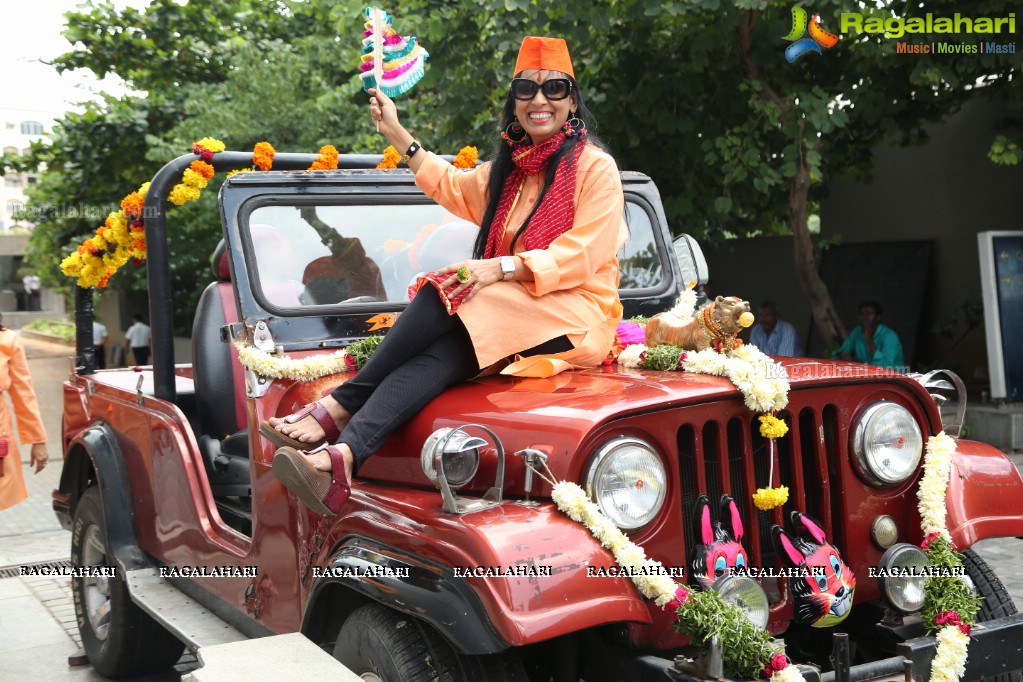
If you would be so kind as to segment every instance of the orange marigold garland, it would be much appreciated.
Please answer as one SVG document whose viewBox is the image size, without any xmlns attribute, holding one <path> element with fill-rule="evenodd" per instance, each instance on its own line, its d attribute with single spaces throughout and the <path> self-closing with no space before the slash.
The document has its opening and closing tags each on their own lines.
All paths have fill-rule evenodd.
<svg viewBox="0 0 1023 682">
<path fill-rule="evenodd" d="M 268 171 L 271 169 L 274 156 L 276 152 L 273 146 L 267 141 L 257 142 L 254 148 L 253 155 L 253 164 L 262 171 Z"/>
<path fill-rule="evenodd" d="M 65 275 L 76 278 L 78 285 L 84 288 L 93 287 L 103 288 L 118 269 L 130 260 L 140 264 L 145 258 L 144 224 L 142 218 L 144 201 L 149 185 L 148 181 L 136 191 L 125 196 L 121 203 L 121 210 L 110 213 L 94 235 L 83 241 L 74 252 L 62 260 L 61 268 Z"/>
<path fill-rule="evenodd" d="M 118 269 L 129 261 L 140 264 L 146 259 L 146 247 L 143 208 L 149 182 L 124 197 L 120 203 L 120 211 L 111 212 L 94 234 L 83 241 L 74 252 L 62 260 L 61 268 L 65 275 L 76 278 L 78 286 L 103 288 Z M 207 136 L 193 144 L 192 151 L 199 156 L 183 173 L 181 182 L 173 187 L 168 195 L 168 200 L 177 206 L 197 199 L 215 173 L 215 168 L 210 164 L 215 154 L 225 150 L 224 142 Z M 339 151 L 331 145 L 324 145 L 309 170 L 325 170 L 338 168 Z M 276 151 L 270 143 L 265 141 L 256 144 L 253 151 L 253 165 L 262 170 L 270 170 Z M 477 164 L 478 152 L 477 147 L 467 146 L 460 150 L 452 164 L 459 168 L 472 168 Z M 384 150 L 384 156 L 377 168 L 396 168 L 401 155 L 391 146 Z M 431 229 L 417 236 L 417 246 Z M 252 169 L 241 169 L 228 173 L 247 172 Z M 399 244 L 389 244 L 393 249 Z"/>
<path fill-rule="evenodd" d="M 319 154 L 311 165 L 308 170 L 332 170 L 337 169 L 339 153 L 337 149 L 331 145 L 325 145 L 319 150 Z"/>
<path fill-rule="evenodd" d="M 380 163 L 375 167 L 378 169 L 396 169 L 401 158 L 401 156 L 392 144 L 384 149 L 383 153 L 383 157 Z"/>
<path fill-rule="evenodd" d="M 215 169 L 208 162 L 212 160 L 214 154 L 226 150 L 223 141 L 208 137 L 192 144 L 192 152 L 199 155 L 201 159 L 193 161 L 183 174 L 181 182 L 172 188 L 167 199 L 172 203 L 179 206 L 198 199 L 201 193 L 215 173 Z"/>
<path fill-rule="evenodd" d="M 453 160 L 453 164 L 456 168 L 469 169 L 476 166 L 478 159 L 478 149 L 474 146 L 466 146 L 461 149 Z"/>
</svg>

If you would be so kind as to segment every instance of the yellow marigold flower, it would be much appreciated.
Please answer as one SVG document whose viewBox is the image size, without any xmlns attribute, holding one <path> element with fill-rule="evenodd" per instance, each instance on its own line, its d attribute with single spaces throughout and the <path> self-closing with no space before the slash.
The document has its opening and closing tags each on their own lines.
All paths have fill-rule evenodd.
<svg viewBox="0 0 1023 682">
<path fill-rule="evenodd" d="M 375 167 L 378 169 L 396 169 L 401 158 L 399 153 L 393 145 L 384 148 L 383 157 L 380 163 Z"/>
<path fill-rule="evenodd" d="M 760 435 L 766 438 L 780 438 L 785 436 L 788 430 L 786 423 L 782 420 L 770 415 L 763 415 L 759 417 L 761 423 L 760 430 Z"/>
<path fill-rule="evenodd" d="M 215 173 L 214 167 L 210 164 L 202 160 L 196 160 L 191 162 L 189 169 L 200 175 L 207 180 L 211 179 Z"/>
<path fill-rule="evenodd" d="M 182 183 L 190 187 L 200 190 L 206 187 L 209 181 L 203 176 L 190 168 L 184 170 L 182 178 Z"/>
<path fill-rule="evenodd" d="M 198 199 L 201 193 L 199 189 L 183 184 L 179 184 L 174 186 L 168 196 L 168 200 L 175 205 L 179 206 L 191 201 Z"/>
<path fill-rule="evenodd" d="M 271 169 L 275 151 L 274 147 L 266 141 L 256 143 L 254 148 L 253 157 L 253 164 L 261 170 L 268 171 Z"/>
<path fill-rule="evenodd" d="M 458 153 L 453 161 L 453 165 L 457 168 L 468 169 L 476 166 L 478 158 L 478 149 L 474 146 L 464 146 Z"/>
<path fill-rule="evenodd" d="M 226 177 L 231 177 L 236 174 L 241 173 L 252 172 L 252 168 L 242 168 L 240 169 L 235 169 L 228 172 Z"/>
<path fill-rule="evenodd" d="M 760 488 L 752 495 L 755 506 L 762 511 L 766 511 L 782 505 L 788 500 L 789 490 L 785 485 L 778 488 Z"/>
<path fill-rule="evenodd" d="M 137 191 L 140 196 L 144 198 L 147 193 L 151 183 L 147 182 L 141 185 Z"/>
<path fill-rule="evenodd" d="M 125 216 L 130 216 L 134 217 L 142 215 L 144 198 L 137 192 L 131 192 L 123 198 L 120 204 L 122 210 Z"/>
<path fill-rule="evenodd" d="M 64 258 L 61 262 L 60 267 L 63 273 L 70 277 L 77 277 L 82 269 L 83 265 L 80 253 L 76 251 Z"/>
<path fill-rule="evenodd" d="M 225 144 L 221 141 L 211 137 L 206 137 L 196 142 L 195 142 L 193 146 L 197 146 L 214 153 L 218 153 L 224 151 L 226 148 Z"/>
<path fill-rule="evenodd" d="M 124 213 L 120 211 L 109 213 L 104 224 L 116 233 L 122 230 L 127 230 L 127 219 Z"/>
</svg>

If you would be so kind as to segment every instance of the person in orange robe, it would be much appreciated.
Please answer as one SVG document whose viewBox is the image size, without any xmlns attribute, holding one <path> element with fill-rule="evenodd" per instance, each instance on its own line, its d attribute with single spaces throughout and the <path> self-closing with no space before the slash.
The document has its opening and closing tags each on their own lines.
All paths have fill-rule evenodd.
<svg viewBox="0 0 1023 682">
<path fill-rule="evenodd" d="M 5 391 L 10 397 L 17 423 L 19 436 L 27 444 L 31 444 L 31 462 L 37 474 L 46 466 L 48 459 L 46 444 L 46 435 L 24 352 L 14 332 L 0 324 L 0 391 Z M 7 454 L 2 460 L 3 476 L 0 476 L 0 511 L 18 504 L 28 496 L 22 472 L 22 465 L 18 444 L 13 434 L 11 413 L 6 400 L 0 399 L 0 435 L 6 438 Z"/>
<path fill-rule="evenodd" d="M 383 439 L 447 387 L 498 365 L 505 374 L 546 378 L 567 369 L 599 366 L 609 352 L 623 311 L 618 296 L 619 269 L 616 254 L 627 238 L 622 185 L 617 165 L 600 140 L 587 131 L 594 121 L 583 101 L 564 39 L 527 36 L 520 50 L 500 122 L 502 135 L 492 160 L 466 172 L 424 149 L 400 123 L 392 100 L 371 88 L 370 117 L 416 175 L 416 184 L 429 196 L 458 217 L 480 226 L 472 257 L 441 268 L 419 279 L 419 291 L 362 370 L 326 397 L 285 418 L 267 420 L 259 431 L 281 447 L 274 458 L 273 473 L 314 511 L 335 515 L 349 495 L 348 483 L 357 467 L 378 449 Z M 322 447 L 306 452 L 309 446 L 326 441 Z"/>
</svg>

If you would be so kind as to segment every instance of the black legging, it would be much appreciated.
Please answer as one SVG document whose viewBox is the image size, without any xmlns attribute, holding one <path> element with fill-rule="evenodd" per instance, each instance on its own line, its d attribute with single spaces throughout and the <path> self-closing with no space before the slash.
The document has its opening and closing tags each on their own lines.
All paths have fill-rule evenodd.
<svg viewBox="0 0 1023 682">
<path fill-rule="evenodd" d="M 353 416 L 342 431 L 338 442 L 346 443 L 354 454 L 356 472 L 366 459 L 377 451 L 385 438 L 407 421 L 447 387 L 471 378 L 480 372 L 471 339 L 457 315 L 448 315 L 434 286 L 424 286 L 388 332 L 365 366 L 353 377 L 336 388 L 331 395 Z M 521 353 L 527 355 L 562 352 L 573 348 L 567 337 L 562 336 Z"/>
</svg>

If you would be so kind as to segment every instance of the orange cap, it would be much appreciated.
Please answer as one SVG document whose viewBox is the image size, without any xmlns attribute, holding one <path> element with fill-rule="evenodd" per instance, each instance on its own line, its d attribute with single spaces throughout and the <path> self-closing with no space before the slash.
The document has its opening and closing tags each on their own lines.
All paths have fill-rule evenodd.
<svg viewBox="0 0 1023 682">
<path fill-rule="evenodd" d="M 559 71 L 575 78 L 571 60 L 565 39 L 559 38 L 526 36 L 523 40 L 519 52 L 513 75 L 516 75 L 526 70 L 550 70 Z"/>
</svg>

